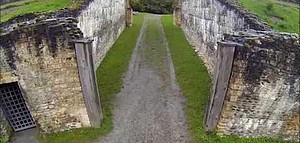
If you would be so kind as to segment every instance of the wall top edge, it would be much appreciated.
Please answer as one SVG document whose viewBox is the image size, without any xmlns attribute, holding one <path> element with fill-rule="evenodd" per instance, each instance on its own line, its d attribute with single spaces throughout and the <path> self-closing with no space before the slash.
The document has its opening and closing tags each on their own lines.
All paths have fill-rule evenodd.
<svg viewBox="0 0 300 143">
<path fill-rule="evenodd" d="M 80 14 L 82 10 L 85 10 L 90 3 L 91 2 L 95 0 L 84 0 L 84 2 L 78 7 L 74 9 L 65 8 L 61 9 L 51 12 L 44 12 L 32 13 L 28 13 L 21 15 L 19 15 L 9 20 L 4 22 L 0 22 L 0 33 L 6 29 L 11 27 L 13 25 L 17 25 L 21 23 L 31 23 L 38 22 L 38 20 L 44 19 L 48 19 L 62 17 L 76 17 Z"/>
</svg>

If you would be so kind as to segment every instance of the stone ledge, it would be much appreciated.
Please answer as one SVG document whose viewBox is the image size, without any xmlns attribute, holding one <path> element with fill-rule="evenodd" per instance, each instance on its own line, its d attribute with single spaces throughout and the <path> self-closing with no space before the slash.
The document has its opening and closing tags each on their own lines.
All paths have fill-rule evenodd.
<svg viewBox="0 0 300 143">
<path fill-rule="evenodd" d="M 67 18 L 63 18 L 41 19 L 35 19 L 38 21 L 34 23 L 26 23 L 28 22 L 19 23 L 16 25 L 12 26 L 4 31 L 3 30 L 0 34 L 0 46 L 6 48 L 11 48 L 12 44 L 19 38 L 23 36 L 34 36 L 36 41 L 39 41 L 40 37 L 46 36 L 50 39 L 50 43 L 48 44 L 55 44 L 55 41 L 56 37 L 62 36 L 66 36 L 69 40 L 69 41 L 83 37 L 83 35 L 81 31 L 77 26 L 77 19 L 76 19 L 72 17 L 68 17 Z M 49 46 L 52 47 L 56 45 L 54 45 Z M 63 34 L 58 34 L 58 33 L 62 33 Z"/>
</svg>

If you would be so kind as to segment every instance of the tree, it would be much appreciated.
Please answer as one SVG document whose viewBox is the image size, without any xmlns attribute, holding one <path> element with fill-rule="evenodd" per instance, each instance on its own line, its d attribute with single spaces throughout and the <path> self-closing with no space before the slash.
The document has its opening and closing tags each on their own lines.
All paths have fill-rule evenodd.
<svg viewBox="0 0 300 143">
<path fill-rule="evenodd" d="M 161 14 L 165 14 L 172 13 L 173 9 L 173 6 L 176 0 L 131 0 L 130 3 L 133 9 L 133 10 L 143 12 L 147 12 Z"/>
</svg>

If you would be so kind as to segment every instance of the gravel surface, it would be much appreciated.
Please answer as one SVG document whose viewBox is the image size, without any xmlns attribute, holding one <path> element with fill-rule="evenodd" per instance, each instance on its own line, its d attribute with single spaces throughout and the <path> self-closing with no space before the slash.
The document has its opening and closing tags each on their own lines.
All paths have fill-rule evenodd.
<svg viewBox="0 0 300 143">
<path fill-rule="evenodd" d="M 10 143 L 40 143 L 37 138 L 38 134 L 38 128 L 31 128 L 33 129 L 29 129 L 22 131 L 14 133 L 14 134 L 11 139 Z"/>
<path fill-rule="evenodd" d="M 183 143 L 190 142 L 185 115 L 184 108 L 185 100 L 176 81 L 174 69 L 166 40 L 159 15 L 146 15 L 136 46 L 134 50 L 127 74 L 125 75 L 123 88 L 117 96 L 113 113 L 114 113 L 114 128 L 112 132 L 106 136 L 101 138 L 95 143 L 178 143 Z M 147 31 L 149 25 L 153 31 Z M 154 36 L 150 34 L 152 34 L 157 34 Z"/>
</svg>

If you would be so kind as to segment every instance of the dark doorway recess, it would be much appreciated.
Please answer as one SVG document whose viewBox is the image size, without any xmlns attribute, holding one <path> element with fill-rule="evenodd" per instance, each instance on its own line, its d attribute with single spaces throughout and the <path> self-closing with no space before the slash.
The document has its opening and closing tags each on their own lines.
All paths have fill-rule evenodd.
<svg viewBox="0 0 300 143">
<path fill-rule="evenodd" d="M 3 110 L 6 117 L 11 126 L 14 131 L 19 131 L 31 128 L 36 127 L 36 125 L 27 107 L 21 91 L 17 82 L 13 82 L 15 83 L 1 84 L 0 87 L 0 106 Z"/>
</svg>

